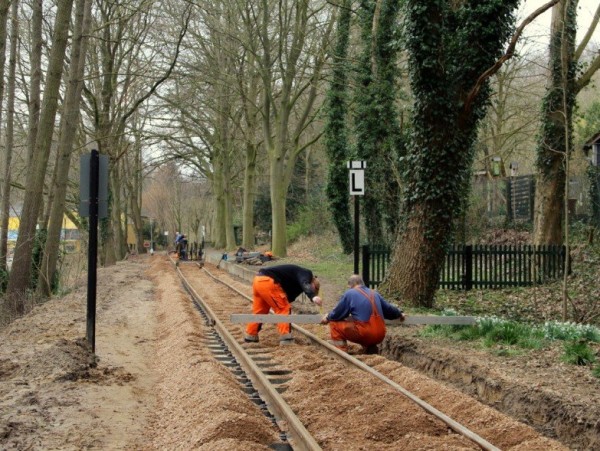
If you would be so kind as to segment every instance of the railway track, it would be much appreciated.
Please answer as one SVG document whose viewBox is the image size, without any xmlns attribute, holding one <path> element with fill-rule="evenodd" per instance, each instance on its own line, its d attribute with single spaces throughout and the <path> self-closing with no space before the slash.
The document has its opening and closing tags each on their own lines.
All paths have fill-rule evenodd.
<svg viewBox="0 0 600 451">
<path fill-rule="evenodd" d="M 274 325 L 266 325 L 260 335 L 260 343 L 243 343 L 243 325 L 229 323 L 230 315 L 236 313 L 250 313 L 251 288 L 237 281 L 214 266 L 208 265 L 201 269 L 193 263 L 181 263 L 176 268 L 184 286 L 214 332 L 210 346 L 217 359 L 232 369 L 240 381 L 241 387 L 282 432 L 282 438 L 289 448 L 298 450 L 341 449 L 473 449 L 496 450 L 500 448 L 442 412 L 358 358 L 341 352 L 325 341 L 326 328 L 315 326 L 312 331 L 292 324 L 297 345 L 281 347 Z M 378 356 L 367 356 L 380 365 L 384 359 Z M 361 402 L 355 402 L 357 393 Z"/>
</svg>

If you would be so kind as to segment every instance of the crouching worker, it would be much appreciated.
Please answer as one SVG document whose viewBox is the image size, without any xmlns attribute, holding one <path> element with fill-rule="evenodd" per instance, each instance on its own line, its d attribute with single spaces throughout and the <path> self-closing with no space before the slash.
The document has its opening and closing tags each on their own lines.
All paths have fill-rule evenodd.
<svg viewBox="0 0 600 451">
<path fill-rule="evenodd" d="M 253 301 L 252 310 L 253 314 L 267 314 L 271 308 L 275 314 L 289 315 L 291 311 L 291 304 L 301 293 L 305 293 L 315 304 L 322 305 L 322 300 L 318 295 L 320 287 L 320 283 L 310 270 L 296 265 L 287 264 L 260 269 L 253 281 Z M 280 336 L 280 344 L 284 345 L 293 343 L 293 338 L 291 332 L 291 325 L 287 323 L 281 323 L 276 325 Z M 249 323 L 246 328 L 244 338 L 245 342 L 258 342 L 258 336 L 262 323 Z"/>
<path fill-rule="evenodd" d="M 348 341 L 356 343 L 362 346 L 362 352 L 369 354 L 375 354 L 379 351 L 377 345 L 383 341 L 386 333 L 385 319 L 399 319 L 404 320 L 405 316 L 401 310 L 387 302 L 379 293 L 366 287 L 360 275 L 355 274 L 350 277 L 348 283 L 349 289 L 344 293 L 333 310 L 322 318 L 321 324 L 329 324 L 332 344 L 341 350 L 348 352 Z"/>
</svg>

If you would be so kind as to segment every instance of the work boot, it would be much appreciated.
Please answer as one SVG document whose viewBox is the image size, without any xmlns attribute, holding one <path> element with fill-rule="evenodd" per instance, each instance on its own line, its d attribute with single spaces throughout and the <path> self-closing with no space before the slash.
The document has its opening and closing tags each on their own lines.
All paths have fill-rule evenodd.
<svg viewBox="0 0 600 451">
<path fill-rule="evenodd" d="M 346 340 L 328 340 L 328 343 L 332 345 L 336 348 L 343 352 L 349 353 L 349 349 L 348 344 Z"/>
<path fill-rule="evenodd" d="M 250 343 L 255 343 L 259 342 L 259 338 L 258 335 L 254 335 L 244 334 L 244 341 Z"/>
<path fill-rule="evenodd" d="M 280 345 L 285 345 L 294 344 L 294 342 L 295 342 L 292 334 L 291 333 L 287 333 L 289 334 L 280 335 Z"/>
<path fill-rule="evenodd" d="M 367 346 L 363 346 L 362 349 L 362 353 L 368 355 L 374 355 L 379 353 L 378 346 L 376 345 L 369 345 Z"/>
</svg>

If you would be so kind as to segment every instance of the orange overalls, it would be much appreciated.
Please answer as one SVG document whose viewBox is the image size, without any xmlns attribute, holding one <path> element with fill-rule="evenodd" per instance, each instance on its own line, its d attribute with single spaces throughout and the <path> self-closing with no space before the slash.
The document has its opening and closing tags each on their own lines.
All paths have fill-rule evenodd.
<svg viewBox="0 0 600 451">
<path fill-rule="evenodd" d="M 281 286 L 270 277 L 261 275 L 257 275 L 254 279 L 253 284 L 253 301 L 252 310 L 253 314 L 267 314 L 271 308 L 275 314 L 289 315 L 291 311 L 291 305 L 286 295 Z M 278 323 L 277 327 L 281 338 L 288 338 L 287 335 L 291 336 L 291 327 L 290 323 Z M 246 334 L 253 336 L 257 336 L 262 324 L 260 323 L 248 323 L 246 329 Z"/>
<path fill-rule="evenodd" d="M 371 316 L 367 322 L 350 320 L 329 322 L 331 338 L 335 346 L 344 351 L 348 351 L 347 340 L 361 345 L 366 348 L 372 345 L 376 345 L 382 342 L 386 333 L 386 328 L 384 320 L 379 314 L 376 306 L 373 292 L 368 295 L 362 288 L 354 287 L 360 292 L 370 301 L 372 309 Z"/>
</svg>

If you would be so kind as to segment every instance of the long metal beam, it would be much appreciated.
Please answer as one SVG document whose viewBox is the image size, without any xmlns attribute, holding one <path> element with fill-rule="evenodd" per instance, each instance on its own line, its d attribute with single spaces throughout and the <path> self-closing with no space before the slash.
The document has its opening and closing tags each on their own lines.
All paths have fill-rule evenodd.
<svg viewBox="0 0 600 451">
<path fill-rule="evenodd" d="M 229 320 L 233 323 L 283 323 L 306 324 L 317 324 L 321 322 L 323 315 L 317 314 L 294 314 L 288 315 L 266 314 L 231 314 Z M 395 325 L 472 325 L 476 324 L 477 317 L 467 316 L 444 316 L 422 315 L 407 315 L 404 321 L 396 320 L 386 320 L 386 324 Z"/>
</svg>

